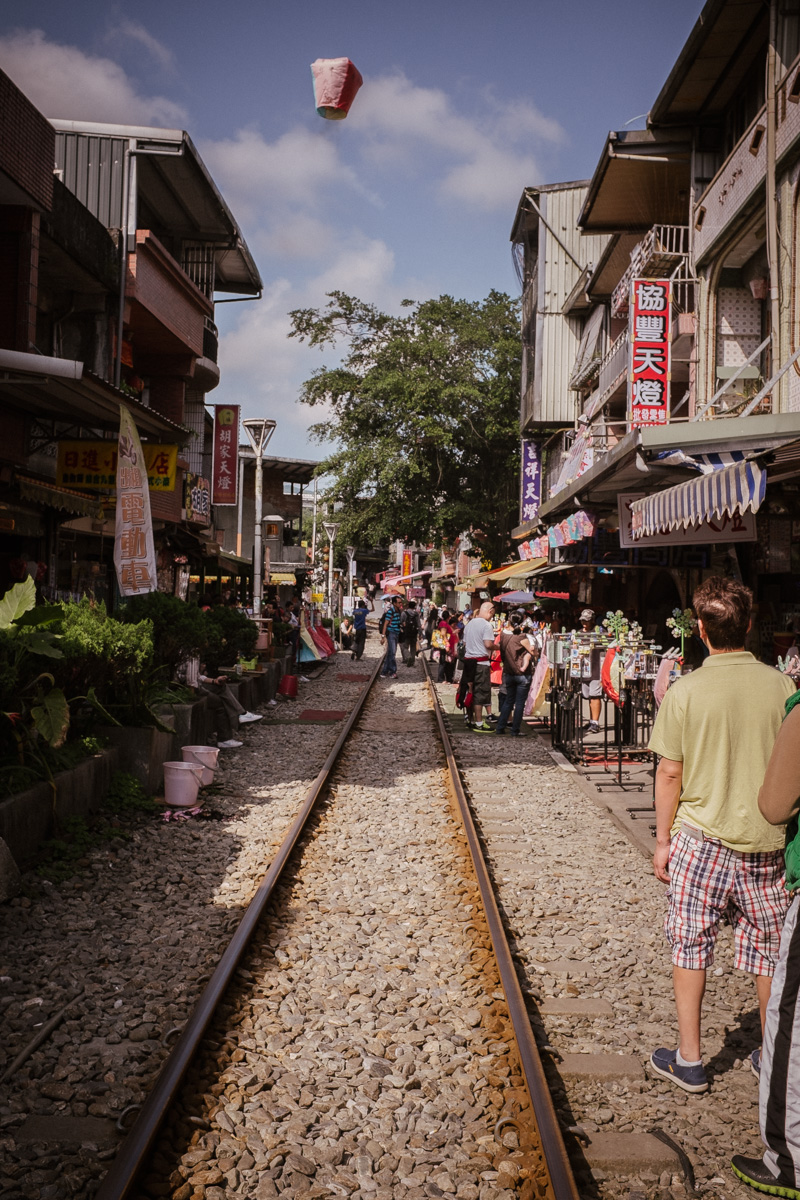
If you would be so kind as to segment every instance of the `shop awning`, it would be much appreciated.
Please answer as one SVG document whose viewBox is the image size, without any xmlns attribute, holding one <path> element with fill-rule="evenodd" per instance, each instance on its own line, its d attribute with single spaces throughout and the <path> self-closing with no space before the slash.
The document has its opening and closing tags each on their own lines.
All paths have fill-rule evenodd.
<svg viewBox="0 0 800 1200">
<path fill-rule="evenodd" d="M 238 574 L 253 567 L 250 559 L 234 554 L 231 552 L 220 551 L 217 556 L 221 565 L 231 567 Z"/>
<path fill-rule="evenodd" d="M 272 584 L 296 584 L 296 576 L 292 573 L 288 573 L 280 572 L 274 573 L 270 572 L 269 581 Z"/>
<path fill-rule="evenodd" d="M 757 512 L 764 498 L 767 480 L 766 470 L 755 462 L 739 462 L 636 501 L 631 505 L 632 519 L 632 535 L 634 539 L 658 532 L 665 532 L 727 515 L 731 516 L 749 511 Z"/>
<path fill-rule="evenodd" d="M 21 475 L 16 475 L 21 495 L 24 499 L 68 512 L 103 521 L 103 507 L 98 497 L 78 492 L 53 484 Z"/>
</svg>

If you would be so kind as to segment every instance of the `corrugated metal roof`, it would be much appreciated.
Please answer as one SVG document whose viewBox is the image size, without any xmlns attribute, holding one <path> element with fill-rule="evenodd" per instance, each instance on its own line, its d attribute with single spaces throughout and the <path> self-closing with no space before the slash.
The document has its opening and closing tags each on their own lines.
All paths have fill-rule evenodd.
<svg viewBox="0 0 800 1200">
<path fill-rule="evenodd" d="M 205 242 L 215 245 L 217 290 L 252 295 L 262 290 L 262 280 L 238 225 L 192 141 L 186 131 L 61 120 L 50 121 L 56 130 L 55 168 L 61 173 L 63 182 L 108 229 L 121 226 L 125 153 L 128 148 L 145 151 L 132 159 L 134 166 L 131 171 L 133 215 L 138 227 L 147 228 L 153 218 L 172 236 L 184 242 Z"/>
<path fill-rule="evenodd" d="M 563 315 L 562 310 L 584 266 L 599 259 L 608 239 L 607 235 L 584 235 L 577 229 L 577 220 L 588 186 L 583 183 L 549 188 L 539 194 L 538 203 L 549 229 L 542 222 L 539 233 L 539 271 L 544 283 L 540 288 L 541 335 L 537 343 L 536 352 L 542 364 L 541 375 L 537 371 L 538 393 L 535 398 L 534 414 L 536 422 L 551 424 L 573 423 L 576 415 L 574 394 L 569 391 L 569 383 L 582 333 L 583 323 L 580 317 Z"/>
</svg>

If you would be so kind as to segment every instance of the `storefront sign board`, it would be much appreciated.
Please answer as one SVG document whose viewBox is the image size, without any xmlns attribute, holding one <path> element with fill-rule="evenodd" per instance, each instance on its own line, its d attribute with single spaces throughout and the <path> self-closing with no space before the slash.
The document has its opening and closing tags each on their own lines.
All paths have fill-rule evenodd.
<svg viewBox="0 0 800 1200">
<path fill-rule="evenodd" d="M 196 474 L 187 472 L 184 487 L 184 504 L 187 522 L 203 526 L 210 526 L 211 518 L 210 486 L 208 480 Z"/>
<path fill-rule="evenodd" d="M 631 285 L 631 296 L 629 312 L 630 357 L 628 402 L 629 429 L 665 424 L 669 421 L 671 325 L 671 286 L 669 280 L 633 279 Z"/>
<path fill-rule="evenodd" d="M 541 499 L 541 448 L 540 443 L 526 438 L 521 438 L 521 486 L 520 519 L 521 523 L 535 520 L 538 516 Z"/>
<path fill-rule="evenodd" d="M 56 482 L 59 486 L 78 487 L 84 490 L 107 490 L 116 487 L 118 444 L 107 440 L 75 440 L 71 441 L 59 441 Z M 149 489 L 161 492 L 175 490 L 177 470 L 177 445 L 145 443 L 142 447 Z"/>
<path fill-rule="evenodd" d="M 240 415 L 240 405 L 214 405 L 214 414 L 212 489 L 212 505 L 235 506 L 238 500 L 238 446 Z"/>
</svg>

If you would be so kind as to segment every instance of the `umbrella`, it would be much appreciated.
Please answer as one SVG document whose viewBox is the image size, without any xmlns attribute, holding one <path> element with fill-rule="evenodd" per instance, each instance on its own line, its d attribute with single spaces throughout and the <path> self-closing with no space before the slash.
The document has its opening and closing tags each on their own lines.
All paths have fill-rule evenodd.
<svg viewBox="0 0 800 1200">
<path fill-rule="evenodd" d="M 517 605 L 530 604 L 535 603 L 536 598 L 533 592 L 517 591 L 502 593 L 493 598 L 493 602 L 511 603 Z"/>
</svg>

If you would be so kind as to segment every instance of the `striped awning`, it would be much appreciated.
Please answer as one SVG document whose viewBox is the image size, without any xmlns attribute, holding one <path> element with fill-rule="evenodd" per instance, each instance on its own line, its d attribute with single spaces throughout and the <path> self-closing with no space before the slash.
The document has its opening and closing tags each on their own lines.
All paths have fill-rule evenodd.
<svg viewBox="0 0 800 1200">
<path fill-rule="evenodd" d="M 766 470 L 752 460 L 733 464 L 636 501 L 631 505 L 632 521 L 632 535 L 634 539 L 691 525 L 708 520 L 745 513 L 748 509 L 755 513 L 763 502 L 767 480 Z"/>
</svg>

